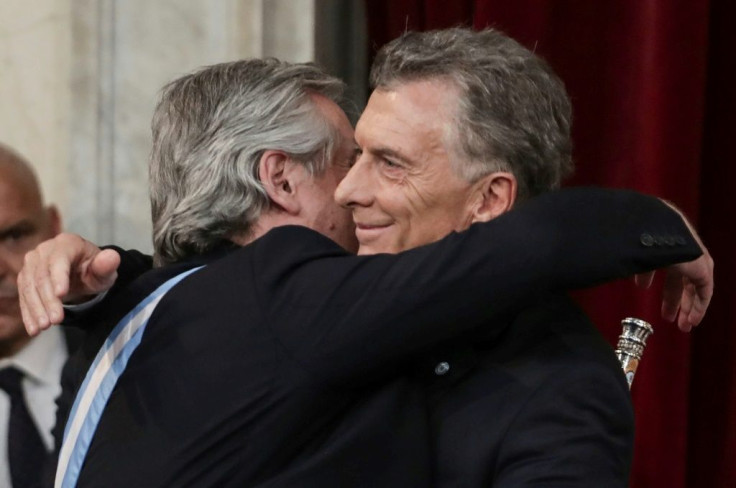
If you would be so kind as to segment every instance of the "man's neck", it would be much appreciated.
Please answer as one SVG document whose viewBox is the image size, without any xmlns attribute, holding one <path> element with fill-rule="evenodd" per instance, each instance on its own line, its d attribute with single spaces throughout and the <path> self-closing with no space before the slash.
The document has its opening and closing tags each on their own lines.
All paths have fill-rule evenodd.
<svg viewBox="0 0 736 488">
<path fill-rule="evenodd" d="M 275 212 L 265 211 L 261 216 L 251 227 L 247 233 L 231 237 L 230 241 L 240 246 L 244 246 L 251 243 L 264 235 L 274 228 L 289 225 L 304 225 L 300 220 L 282 212 Z"/>
</svg>

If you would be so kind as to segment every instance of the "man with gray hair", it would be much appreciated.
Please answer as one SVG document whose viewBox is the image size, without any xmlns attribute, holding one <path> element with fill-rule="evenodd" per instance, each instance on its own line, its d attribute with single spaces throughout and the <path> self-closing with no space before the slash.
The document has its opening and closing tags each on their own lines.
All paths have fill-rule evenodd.
<svg viewBox="0 0 736 488">
<path fill-rule="evenodd" d="M 285 191 L 288 198 L 290 171 L 298 171 L 300 179 L 314 179 L 318 187 L 303 190 L 318 193 L 310 204 L 320 208 L 301 209 L 298 221 L 290 222 L 318 230 L 348 250 L 355 250 L 356 243 L 348 213 L 333 204 L 330 185 L 342 178 L 352 162 L 355 152 L 352 129 L 337 103 L 342 101 L 343 83 L 313 67 L 305 65 L 289 65 L 272 60 L 261 62 L 255 60 L 213 67 L 175 81 L 165 87 L 152 122 L 154 144 L 149 168 L 155 260 L 158 265 L 173 263 L 194 255 L 202 255 L 227 240 L 241 244 L 254 240 L 276 224 L 270 220 L 284 218 L 290 203 L 271 196 L 264 185 L 270 177 L 285 188 L 273 188 L 274 192 Z M 265 211 L 280 205 L 287 207 L 275 217 Z M 286 165 L 287 155 L 292 165 Z M 263 160 L 265 169 L 258 165 Z"/>
<path fill-rule="evenodd" d="M 351 256 L 355 241 L 346 231 L 348 210 L 334 203 L 330 196 L 356 155 L 352 132 L 330 89 L 336 81 L 310 66 L 253 60 L 213 66 L 175 81 L 165 89 L 154 118 L 154 146 L 151 175 L 156 262 L 162 265 L 126 286 L 113 288 L 104 307 L 96 306 L 84 318 L 104 340 L 124 315 L 168 278 L 177 279 L 153 311 L 143 329 L 129 334 L 141 342 L 134 351 L 124 350 L 117 380 L 105 387 L 109 394 L 100 404 L 88 386 L 105 373 L 93 357 L 99 348 L 89 347 L 79 366 L 99 373 L 82 382 L 66 428 L 57 478 L 59 486 L 352 486 L 430 486 L 432 469 L 422 360 L 430 346 L 481 326 L 490 334 L 501 334 L 507 323 L 499 319 L 539 292 L 583 285 L 696 257 L 701 251 L 679 216 L 655 199 L 625 192 L 573 191 L 543 197 L 508 215 L 409 252 L 395 255 Z M 71 251 L 43 245 L 27 258 L 24 313 L 33 331 L 62 319 L 57 304 L 38 306 L 69 293 L 97 291 L 109 285 L 109 271 L 118 265 L 113 251 L 102 252 L 77 238 L 65 236 L 55 241 L 72 245 Z M 643 248 L 630 240 L 644 229 L 682 235 L 683 244 L 669 248 Z M 671 270 L 712 284 L 701 260 Z M 611 234 L 610 242 L 598 247 L 579 244 L 585 234 Z M 47 263 L 62 254 L 68 258 L 60 267 L 50 266 L 54 278 L 49 286 Z M 82 410 L 92 401 L 103 406 L 98 419 Z M 578 206 L 583 210 L 558 221 L 555 217 Z M 358 238 L 381 229 L 359 229 Z M 33 286 L 37 271 L 46 285 Z M 365 149 L 355 168 L 364 168 Z"/>
<path fill-rule="evenodd" d="M 400 252 L 466 229 L 473 223 L 489 221 L 518 206 L 522 208 L 559 186 L 561 178 L 571 171 L 571 105 L 562 82 L 541 58 L 497 30 L 452 29 L 428 32 L 410 32 L 380 48 L 371 71 L 372 95 L 356 127 L 356 140 L 363 153 L 336 191 L 336 200 L 352 209 L 361 253 Z M 546 293 L 532 299 L 505 317 L 509 325 L 499 337 L 496 329 L 479 329 L 433 351 L 425 368 L 436 475 L 438 486 L 497 487 L 540 486 L 627 487 L 633 445 L 634 419 L 628 387 L 613 351 L 575 304 L 563 295 Z M 627 231 L 612 226 L 607 233 L 580 236 L 589 248 L 609 245 L 615 234 Z M 639 246 L 674 246 L 681 237 L 643 234 Z M 688 313 L 680 314 L 679 325 L 689 331 Z M 678 309 L 665 307 L 665 317 L 674 321 Z M 553 217 L 565 221 L 567 214 Z"/>
</svg>

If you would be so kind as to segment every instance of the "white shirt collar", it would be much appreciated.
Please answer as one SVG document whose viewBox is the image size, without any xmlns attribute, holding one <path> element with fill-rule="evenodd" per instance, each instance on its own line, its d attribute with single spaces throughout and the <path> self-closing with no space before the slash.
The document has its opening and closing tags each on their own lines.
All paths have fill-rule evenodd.
<svg viewBox="0 0 736 488">
<path fill-rule="evenodd" d="M 35 383 L 48 385 L 59 383 L 59 372 L 56 366 L 58 354 L 63 354 L 66 348 L 62 331 L 57 325 L 50 328 L 31 340 L 28 344 L 12 357 L 0 359 L 0 369 L 13 365 L 26 374 L 26 379 Z"/>
</svg>

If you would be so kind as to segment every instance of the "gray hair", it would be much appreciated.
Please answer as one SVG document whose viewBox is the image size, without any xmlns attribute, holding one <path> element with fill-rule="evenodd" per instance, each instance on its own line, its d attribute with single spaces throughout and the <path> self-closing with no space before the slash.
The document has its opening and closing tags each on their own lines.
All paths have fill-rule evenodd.
<svg viewBox="0 0 736 488">
<path fill-rule="evenodd" d="M 463 27 L 423 32 L 409 32 L 382 47 L 377 54 L 371 72 L 371 86 L 376 89 L 389 90 L 403 83 L 436 79 L 449 82 L 459 90 L 459 105 L 447 135 L 452 150 L 462 162 L 453 166 L 460 176 L 472 181 L 493 171 L 508 171 L 514 174 L 518 182 L 519 199 L 524 199 L 559 186 L 561 179 L 572 171 L 570 127 L 572 115 L 571 104 L 563 83 L 545 61 L 509 37 L 494 29 L 475 31 Z"/>
<path fill-rule="evenodd" d="M 253 59 L 213 65 L 177 79 L 163 88 L 152 122 L 153 144 L 149 168 L 155 262 L 160 265 L 207 252 L 223 241 L 237 235 L 247 235 L 261 214 L 269 205 L 269 199 L 259 177 L 259 161 L 265 150 L 282 150 L 317 176 L 324 170 L 338 141 L 339 133 L 317 108 L 310 94 L 320 94 L 337 103 L 341 102 L 345 84 L 310 64 L 293 64 L 271 59 Z"/>
</svg>

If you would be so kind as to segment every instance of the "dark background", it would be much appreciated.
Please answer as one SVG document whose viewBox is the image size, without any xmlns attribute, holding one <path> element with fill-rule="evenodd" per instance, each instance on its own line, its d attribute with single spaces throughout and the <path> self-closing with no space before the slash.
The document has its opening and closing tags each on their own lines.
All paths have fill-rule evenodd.
<svg viewBox="0 0 736 488">
<path fill-rule="evenodd" d="M 545 58 L 563 79 L 573 100 L 576 174 L 567 184 L 630 188 L 666 198 L 682 209 L 693 221 L 716 261 L 716 293 L 705 321 L 692 334 L 684 334 L 659 316 L 661 276 L 650 291 L 640 291 L 629 280 L 578 293 L 577 298 L 613 345 L 620 331 L 620 320 L 628 315 L 643 318 L 656 326 L 632 389 L 637 421 L 635 457 L 631 480 L 631 488 L 736 487 L 736 359 L 732 356 L 736 340 L 736 260 L 730 238 L 736 228 L 736 208 L 731 193 L 736 173 L 736 54 L 736 1 L 722 0 L 365 0 L 371 58 L 377 48 L 407 30 L 424 30 L 460 25 L 499 28 Z"/>
</svg>

